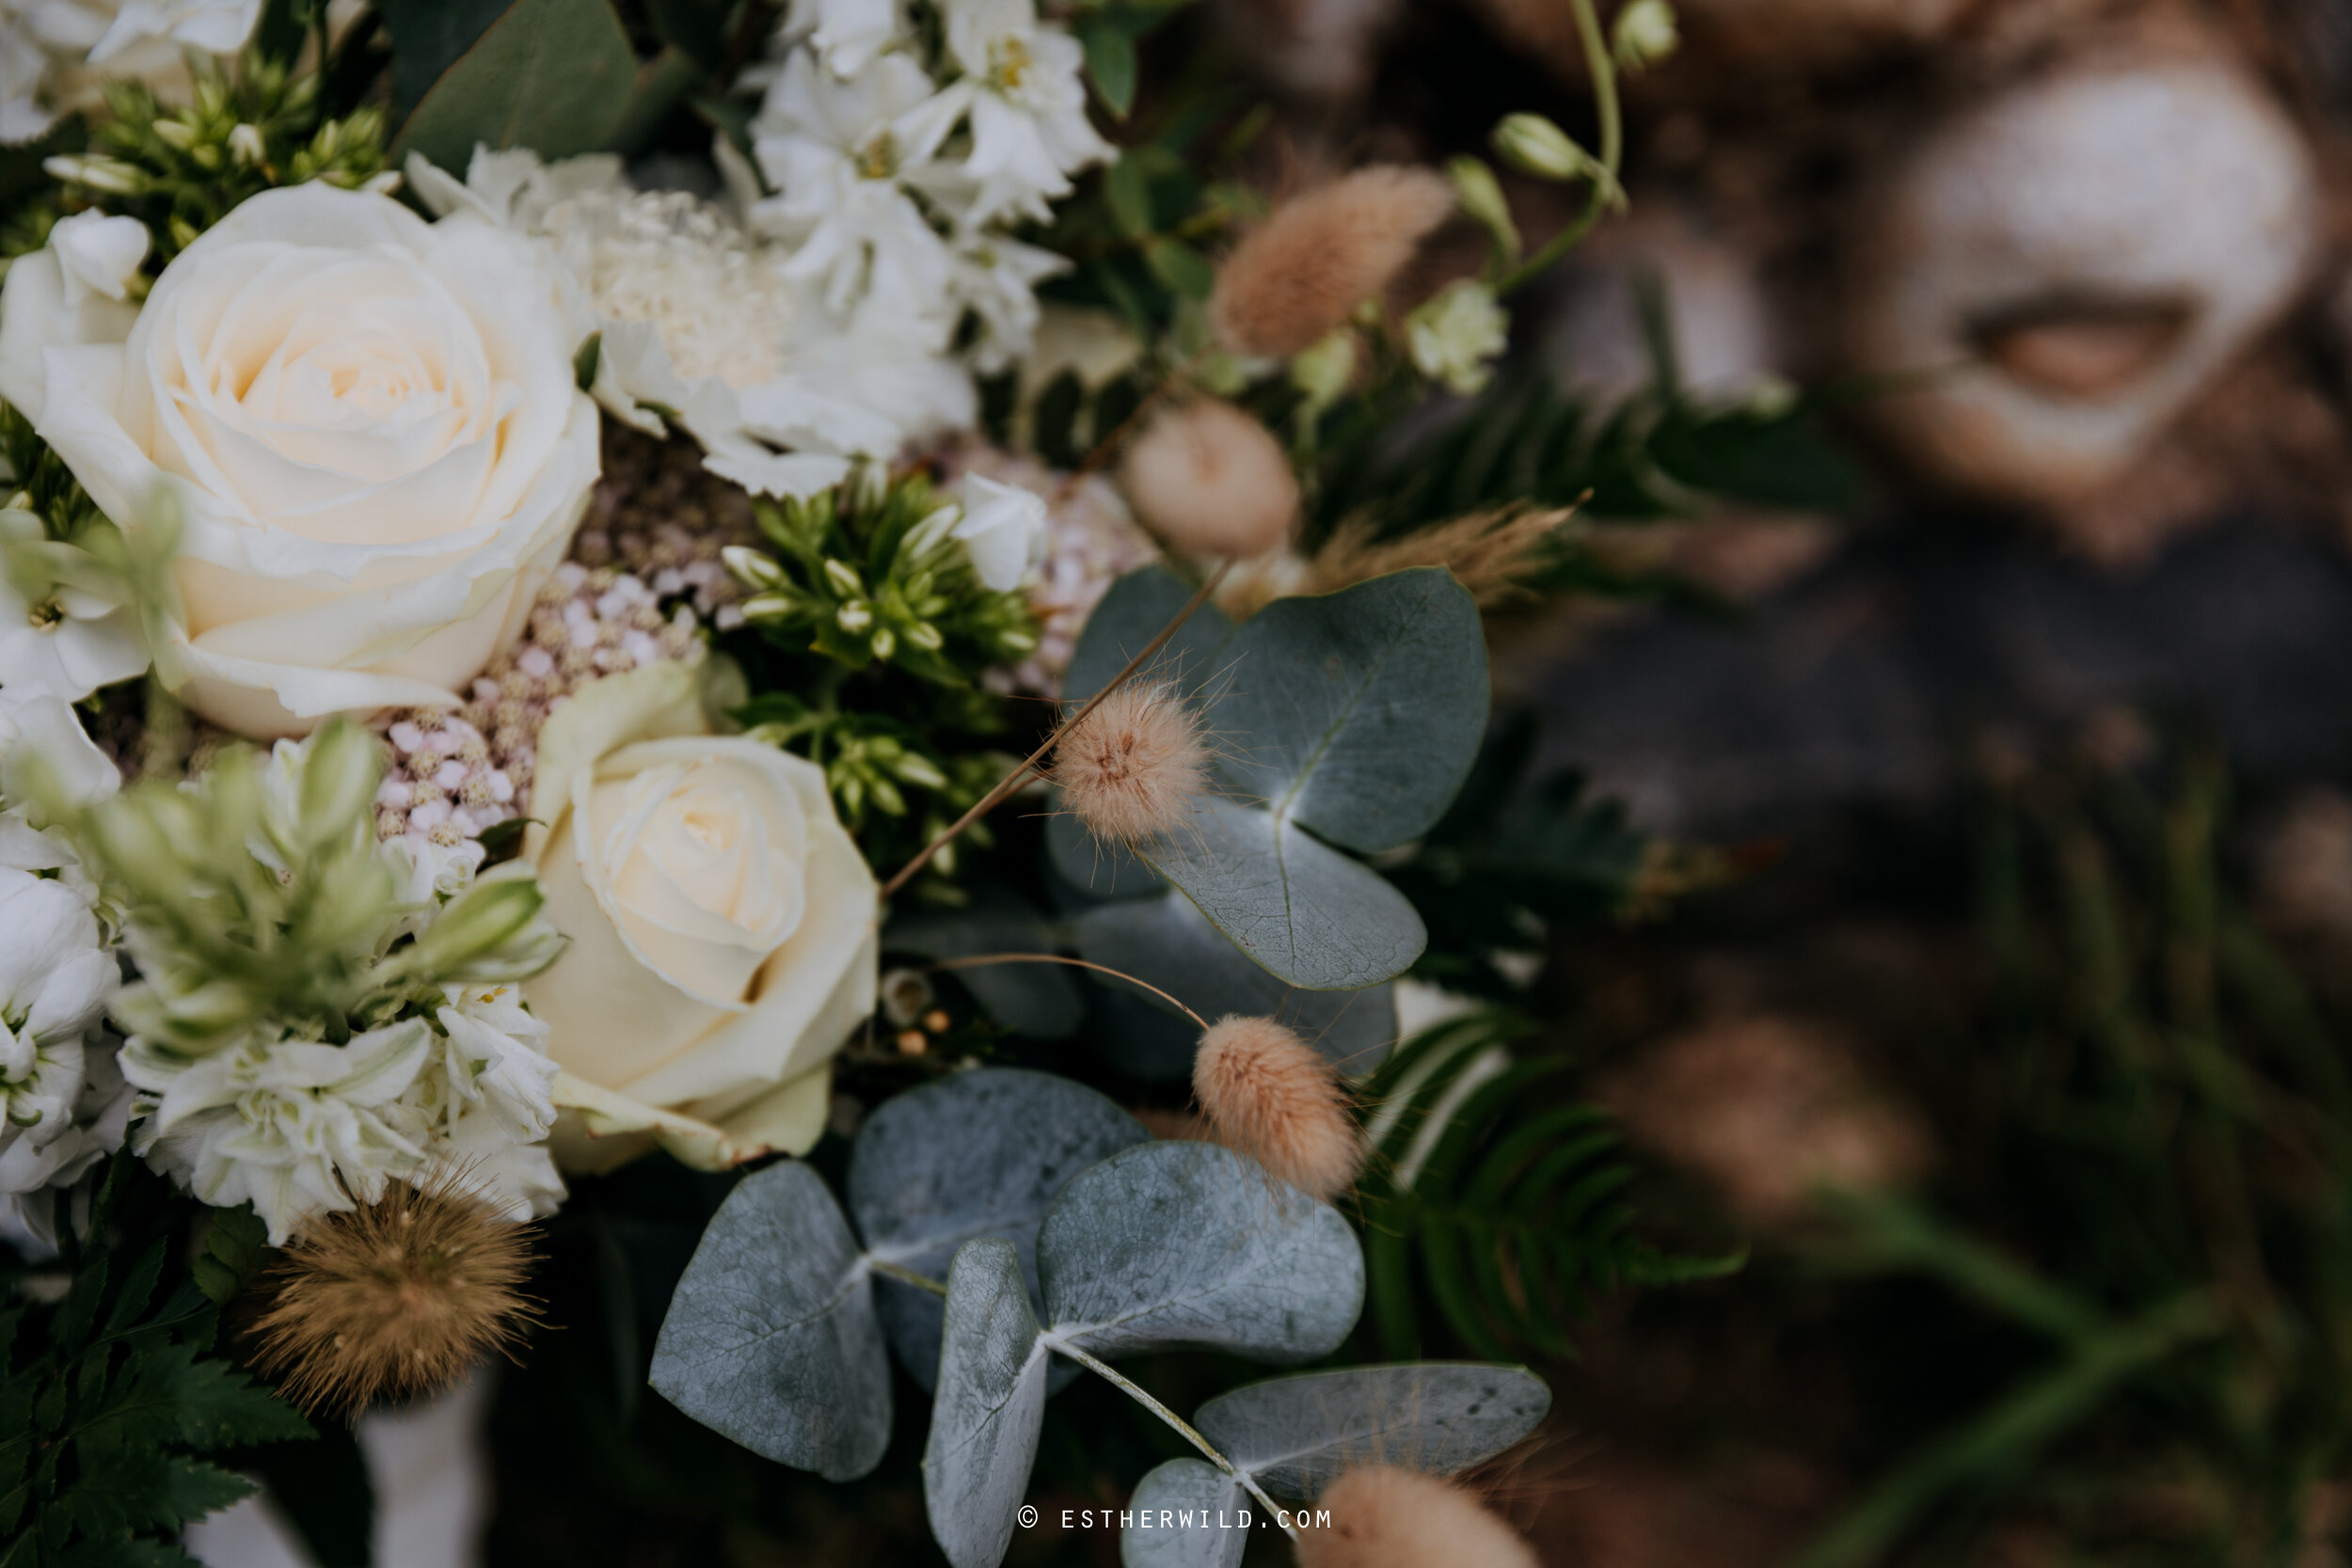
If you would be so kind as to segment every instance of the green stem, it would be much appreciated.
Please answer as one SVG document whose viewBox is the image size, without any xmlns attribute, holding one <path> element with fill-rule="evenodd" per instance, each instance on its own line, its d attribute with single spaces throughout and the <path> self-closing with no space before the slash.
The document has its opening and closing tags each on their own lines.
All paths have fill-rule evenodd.
<svg viewBox="0 0 2352 1568">
<path fill-rule="evenodd" d="M 1623 143 L 1623 128 L 1613 66 L 1592 0 L 1572 0 L 1580 37 L 1593 82 L 1596 110 L 1601 130 L 1600 168 L 1593 179 L 1593 188 L 1582 214 L 1498 282 L 1494 291 L 1498 298 L 1506 296 L 1541 275 L 1583 239 L 1611 203 L 1620 198 L 1619 171 Z"/>
<path fill-rule="evenodd" d="M 1047 1330 L 1041 1338 L 1051 1348 L 1084 1366 L 1117 1386 L 1185 1439 L 1220 1470 L 1236 1481 L 1268 1510 L 1268 1516 L 1295 1541 L 1299 1532 L 1287 1522 L 1285 1512 L 1262 1489 L 1250 1475 L 1235 1466 L 1187 1422 L 1145 1389 L 1104 1362 Z"/>
<path fill-rule="evenodd" d="M 872 1271 L 944 1298 L 947 1289 L 944 1282 L 869 1254 L 865 1260 Z"/>
</svg>

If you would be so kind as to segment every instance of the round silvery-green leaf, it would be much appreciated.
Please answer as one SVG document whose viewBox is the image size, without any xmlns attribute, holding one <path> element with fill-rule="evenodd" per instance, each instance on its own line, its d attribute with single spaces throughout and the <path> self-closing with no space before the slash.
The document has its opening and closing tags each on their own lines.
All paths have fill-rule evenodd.
<svg viewBox="0 0 2352 1568">
<path fill-rule="evenodd" d="M 1426 944 L 1426 929 L 1410 902 L 1376 872 L 1316 839 L 1297 824 L 1255 806 L 1222 797 L 1201 800 L 1185 825 L 1139 847 L 1144 857 L 1249 958 L 1293 986 L 1318 990 L 1359 990 L 1391 979 L 1414 962 Z"/>
<path fill-rule="evenodd" d="M 878 1465 L 888 1443 L 893 1415 L 888 1363 L 866 1271 L 846 1219 L 821 1179 L 807 1164 L 787 1161 L 748 1177 L 730 1194 L 712 1219 L 674 1293 L 650 1368 L 651 1386 L 687 1415 L 764 1457 L 836 1481 L 855 1480 Z"/>
<path fill-rule="evenodd" d="M 1208 1020 L 1230 1014 L 1274 1017 L 1298 1033 L 1349 1077 L 1361 1077 L 1384 1060 L 1397 1035 L 1392 988 L 1386 984 L 1351 991 L 1306 990 L 1290 987 L 1245 956 L 1183 895 L 1172 895 L 1107 904 L 1085 911 L 1075 924 L 1080 956 L 1164 990 Z M 1111 976 L 1094 976 L 1101 986 L 1134 994 L 1167 1016 L 1184 1041 L 1176 1073 L 1188 1072 L 1198 1029 L 1167 1004 Z"/>
<path fill-rule="evenodd" d="M 1000 885 L 975 888 L 971 903 L 961 910 L 893 919 L 882 933 L 882 947 L 944 960 L 1000 953 L 1052 953 L 1057 950 L 1054 929 L 1027 900 Z M 1085 1006 L 1068 971 L 1058 965 L 1015 962 L 957 969 L 953 974 L 994 1022 L 1020 1033 L 1045 1039 L 1066 1038 L 1079 1027 Z"/>
<path fill-rule="evenodd" d="M 1332 594 L 1278 599 L 1234 632 L 1215 656 L 1232 673 L 1216 709 L 1219 775 L 1231 788 L 1335 845 L 1361 851 L 1391 849 L 1427 832 L 1438 819 L 1468 774 L 1485 729 L 1488 705 L 1488 672 L 1483 627 L 1471 595 L 1443 568 L 1426 567 L 1392 573 Z"/>
<path fill-rule="evenodd" d="M 1038 1225 L 1071 1178 L 1120 1150 L 1150 1140 L 1140 1123 L 1105 1097 L 1072 1080 L 1026 1069 L 983 1069 L 961 1072 L 894 1097 L 866 1119 L 853 1145 L 845 1188 L 850 1209 L 870 1255 L 938 1279 L 964 1243 L 983 1235 L 1002 1238 L 1015 1248 L 1036 1300 Z M 884 1275 L 876 1278 L 877 1305 L 892 1345 L 916 1382 L 933 1387 L 939 1360 L 941 1312 L 939 1297 Z"/>
<path fill-rule="evenodd" d="M 1363 1260 L 1354 1231 L 1336 1212 L 1273 1180 L 1261 1167 L 1218 1146 L 1190 1142 L 1161 1142 L 1136 1147 L 1097 1164 L 1070 1182 L 1042 1223 L 1038 1258 L 1051 1335 L 1100 1356 L 1177 1346 L 1201 1346 L 1270 1361 L 1305 1361 L 1337 1349 L 1358 1319 L 1364 1290 Z"/>
<path fill-rule="evenodd" d="M 1071 813 L 1061 808 L 1057 793 L 1043 831 L 1052 872 L 1077 897 L 1055 900 L 1062 908 L 1073 902 L 1134 898 L 1164 891 L 1168 883 L 1127 847 L 1097 839 Z"/>
<path fill-rule="evenodd" d="M 1452 1474 L 1505 1451 L 1533 1432 L 1549 1409 L 1550 1396 L 1545 1382 L 1524 1368 L 1471 1363 L 1407 1363 L 1290 1375 L 1249 1385 L 1211 1399 L 1197 1411 L 1192 1424 L 1225 1456 L 1277 1497 L 1311 1500 L 1347 1466 L 1376 1463 L 1406 1466 L 1439 1475 Z"/>
<path fill-rule="evenodd" d="M 1048 1361 L 1017 1256 L 1009 1243 L 992 1237 L 970 1242 L 957 1253 L 948 1275 L 936 1395 L 923 1465 L 927 1510 L 935 1538 L 955 1568 L 995 1568 L 1007 1552 L 1033 1464 L 1042 1419 Z"/>
<path fill-rule="evenodd" d="M 1237 1568 L 1249 1540 L 1249 1506 L 1237 1481 L 1202 1460 L 1188 1458 L 1169 1459 L 1142 1477 L 1131 1503 L 1132 1522 L 1122 1528 L 1120 1546 L 1121 1568 Z"/>
<path fill-rule="evenodd" d="M 1191 600 L 1197 589 L 1156 563 L 1131 573 L 1115 581 L 1089 613 L 1063 678 L 1062 692 L 1066 704 L 1081 703 L 1102 689 L 1168 626 Z M 1217 651 L 1233 630 L 1233 624 L 1212 604 L 1203 603 L 1137 674 L 1137 679 L 1174 680 L 1188 695 L 1200 692 L 1218 673 L 1222 663 Z"/>
</svg>

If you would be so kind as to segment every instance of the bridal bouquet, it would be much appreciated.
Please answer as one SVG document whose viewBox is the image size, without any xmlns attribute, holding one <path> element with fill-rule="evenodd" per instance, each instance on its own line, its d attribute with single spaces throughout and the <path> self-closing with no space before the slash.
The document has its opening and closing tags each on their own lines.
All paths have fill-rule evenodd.
<svg viewBox="0 0 2352 1568">
<path fill-rule="evenodd" d="M 1432 1540 L 1533 1561 L 1455 1475 L 1521 1442 L 1549 1402 L 1518 1356 L 1554 1353 L 1587 1291 L 1714 1268 L 1632 1241 L 1607 1131 L 1514 1050 L 1507 1010 L 1472 1011 L 1399 1044 L 1401 995 L 1512 1001 L 1549 924 L 1629 908 L 1708 873 L 1561 784 L 1520 788 L 1526 732 L 1490 721 L 1485 610 L 1612 581 L 1610 554 L 1567 506 L 1593 493 L 1623 515 L 1684 510 L 1795 418 L 1786 397 L 1701 407 L 1662 388 L 1600 420 L 1498 375 L 1520 292 L 1618 202 L 1613 78 L 1673 42 L 1660 0 L 1584 22 L 1600 150 L 1531 114 L 1505 119 L 1487 156 L 1336 169 L 1267 198 L 1248 99 L 1202 83 L 1167 0 L 0 0 L 0 1215 L 20 1259 L 0 1345 L 0 1562 L 175 1563 L 179 1528 L 252 1489 L 258 1451 L 379 1402 L 433 1393 L 586 1307 L 533 1293 L 535 1240 L 657 1167 L 706 1172 L 707 1226 L 651 1323 L 636 1385 L 765 1460 L 845 1481 L 882 1465 L 910 1384 L 930 1397 L 920 1474 L 933 1535 L 959 1566 L 999 1562 L 1021 1518 L 1050 1398 L 1079 1375 L 1107 1380 L 1169 1426 L 1187 1453 L 1129 1478 L 1127 1562 L 1227 1564 L 1269 1523 L 1310 1562 L 1431 1561 Z M 1172 1346 L 1312 1370 L 1248 1381 L 1180 1414 L 1119 1364 Z M 1504 185 L 1565 195 L 1574 216 L 1539 245 L 1521 238 Z M 1422 1363 L 1423 1332 L 1489 1359 Z"/>
</svg>

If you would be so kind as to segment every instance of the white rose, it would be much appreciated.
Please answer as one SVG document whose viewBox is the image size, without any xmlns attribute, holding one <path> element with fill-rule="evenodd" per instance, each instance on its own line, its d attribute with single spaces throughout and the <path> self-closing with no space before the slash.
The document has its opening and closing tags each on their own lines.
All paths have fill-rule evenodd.
<svg viewBox="0 0 2352 1568">
<path fill-rule="evenodd" d="M 151 526 L 159 496 L 176 500 L 182 530 L 174 572 L 183 607 L 156 652 L 158 668 L 202 717 L 251 737 L 304 734 L 328 715 L 399 705 L 445 705 L 521 624 L 539 584 L 562 557 L 598 469 L 596 405 L 574 386 L 573 352 L 553 277 L 527 243 L 468 218 L 430 226 L 387 197 L 312 184 L 266 192 L 243 204 L 170 263 L 137 311 L 87 286 L 71 292 L 55 250 L 18 260 L 0 296 L 0 394 L 27 415 L 108 515 L 130 531 Z"/>
<path fill-rule="evenodd" d="M 523 987 L 532 1011 L 549 1025 L 548 1053 L 561 1069 L 553 1099 L 575 1114 L 557 1128 L 557 1157 L 571 1169 L 606 1169 L 657 1141 L 697 1167 L 719 1168 L 771 1151 L 804 1152 L 821 1132 L 830 1101 L 829 1060 L 874 1006 L 878 951 L 876 881 L 835 815 L 820 768 L 763 742 L 700 732 L 695 669 L 671 660 L 596 682 L 557 709 L 541 734 L 526 858 L 535 864 L 548 917 L 571 941 L 562 958 Z"/>
</svg>

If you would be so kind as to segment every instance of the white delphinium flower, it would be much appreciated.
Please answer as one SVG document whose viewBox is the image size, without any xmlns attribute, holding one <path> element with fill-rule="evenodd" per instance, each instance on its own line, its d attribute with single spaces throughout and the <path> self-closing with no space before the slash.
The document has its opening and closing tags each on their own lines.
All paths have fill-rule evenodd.
<svg viewBox="0 0 2352 1568">
<path fill-rule="evenodd" d="M 1098 135 L 1087 117 L 1082 46 L 1066 33 L 1040 23 L 1033 0 L 943 0 L 947 52 L 965 75 L 950 91 L 970 120 L 970 150 L 961 166 L 978 187 L 972 215 L 982 220 L 1018 214 L 1046 220 L 1049 200 L 1071 194 L 1070 175 L 1092 164 L 1116 158 L 1116 149 Z"/>
<path fill-rule="evenodd" d="M 1507 347 L 1508 318 L 1486 285 L 1465 278 L 1452 284 L 1410 311 L 1405 321 L 1408 352 L 1416 369 L 1459 394 L 1473 394 L 1485 386 L 1491 372 L 1490 361 Z"/>
<path fill-rule="evenodd" d="M 547 1053 L 549 1027 L 526 1010 L 519 984 L 444 987 L 449 1001 L 434 1015 L 444 1034 L 439 1072 L 420 1079 L 430 1096 L 412 1091 L 412 1099 L 440 1137 L 448 1158 L 463 1169 L 469 1188 L 507 1217 L 519 1221 L 551 1212 L 566 1193 L 546 1143 L 556 1117 L 550 1095 L 559 1069 Z"/>
<path fill-rule="evenodd" d="M 95 1037 L 105 1002 L 121 979 L 117 960 L 106 947 L 87 893 L 50 875 L 0 866 L 0 1234 L 26 1237 L 44 1249 L 55 1245 L 52 1190 L 72 1184 L 121 1142 L 129 1107 L 109 1048 Z"/>
<path fill-rule="evenodd" d="M 230 55 L 242 48 L 257 24 L 263 0 L 119 0 L 110 25 L 90 50 L 87 59 L 93 66 L 106 62 L 145 42 L 159 41 L 217 55 Z"/>
<path fill-rule="evenodd" d="M 968 352 L 977 370 L 993 375 L 1017 364 L 1030 352 L 1042 310 L 1034 291 L 1036 283 L 1069 269 L 1070 262 L 1060 254 L 990 232 L 967 228 L 957 238 L 952 259 L 954 296 L 972 312 L 978 330 Z"/>
<path fill-rule="evenodd" d="M 0 687 L 0 805 L 10 809 L 0 815 L 0 823 L 38 807 L 83 805 L 113 794 L 120 785 L 120 771 L 88 736 L 71 706 L 55 695 L 21 688 Z M 0 856 L 0 863 L 15 863 Z"/>
</svg>

